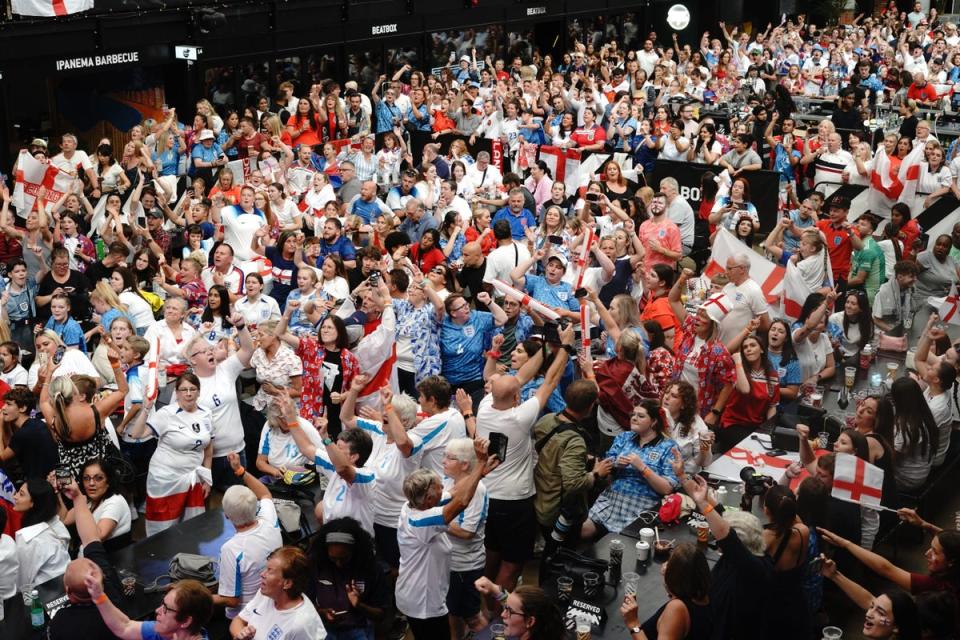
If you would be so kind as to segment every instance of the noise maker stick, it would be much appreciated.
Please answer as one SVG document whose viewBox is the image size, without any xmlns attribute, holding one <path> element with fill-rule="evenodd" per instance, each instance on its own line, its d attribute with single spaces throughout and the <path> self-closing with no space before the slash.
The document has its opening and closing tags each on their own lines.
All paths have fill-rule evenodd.
<svg viewBox="0 0 960 640">
<path fill-rule="evenodd" d="M 576 261 L 578 272 L 575 289 L 581 289 L 586 268 L 588 255 L 592 245 L 596 239 L 593 229 L 588 227 L 586 231 L 586 238 Z"/>
<path fill-rule="evenodd" d="M 591 347 L 590 328 L 590 307 L 586 300 L 582 300 L 581 303 L 580 313 L 581 327 L 581 343 L 584 348 L 588 353 Z"/>
<path fill-rule="evenodd" d="M 493 281 L 494 288 L 501 294 L 506 297 L 520 302 L 521 305 L 535 312 L 547 320 L 559 321 L 560 317 L 555 311 L 521 291 L 502 281 L 497 279 Z"/>
</svg>

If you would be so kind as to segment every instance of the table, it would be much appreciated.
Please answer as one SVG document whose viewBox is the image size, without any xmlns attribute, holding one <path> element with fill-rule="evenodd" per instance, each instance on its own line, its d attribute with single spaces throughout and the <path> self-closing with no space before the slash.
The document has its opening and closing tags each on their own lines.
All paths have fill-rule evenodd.
<svg viewBox="0 0 960 640">
<path fill-rule="evenodd" d="M 116 569 L 136 573 L 138 580 L 137 593 L 115 604 L 132 619 L 138 620 L 152 617 L 163 596 L 163 592 L 144 593 L 142 587 L 167 572 L 170 559 L 178 552 L 194 553 L 219 558 L 220 547 L 236 533 L 234 527 L 225 517 L 220 509 L 207 511 L 187 521 L 179 523 L 169 529 L 109 554 L 110 561 Z M 19 593 L 7 601 L 5 620 L 0 623 L 0 638 L 23 639 L 39 638 L 45 635 L 43 630 L 32 631 L 29 622 L 29 612 L 23 605 L 22 598 Z M 48 618 L 67 603 L 61 575 L 36 587 L 45 608 Z"/>
<path fill-rule="evenodd" d="M 606 560 L 609 556 L 609 545 L 611 540 L 620 539 L 624 544 L 622 572 L 637 572 L 640 576 L 637 594 L 638 610 L 638 619 L 642 623 L 655 613 L 668 599 L 660 569 L 663 563 L 652 558 L 646 563 L 637 564 L 635 546 L 637 540 L 621 534 L 607 534 L 601 540 L 580 550 L 583 554 Z M 607 623 L 602 631 L 594 630 L 593 638 L 628 638 L 629 634 L 620 614 L 619 609 L 625 595 L 622 581 L 616 587 L 606 584 L 602 596 L 593 603 L 603 606 L 607 616 Z M 660 526 L 661 539 L 672 539 L 677 544 L 684 542 L 696 542 L 696 535 L 684 521 L 681 524 L 667 528 Z M 711 567 L 719 560 L 720 554 L 717 550 L 701 545 Z M 541 585 L 551 593 L 555 593 L 556 585 Z M 574 598 L 580 593 L 579 586 L 575 585 Z"/>
</svg>

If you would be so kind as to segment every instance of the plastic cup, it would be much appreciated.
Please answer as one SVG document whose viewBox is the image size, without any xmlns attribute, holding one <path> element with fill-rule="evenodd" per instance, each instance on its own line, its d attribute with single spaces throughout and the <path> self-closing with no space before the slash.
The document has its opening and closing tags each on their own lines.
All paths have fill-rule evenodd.
<svg viewBox="0 0 960 640">
<path fill-rule="evenodd" d="M 645 527 L 639 530 L 640 540 L 646 542 L 648 546 L 648 549 L 652 547 L 655 540 L 655 533 L 653 529 Z"/>
<path fill-rule="evenodd" d="M 820 392 L 816 391 L 810 394 L 811 405 L 815 408 L 822 408 L 823 394 Z"/>
<path fill-rule="evenodd" d="M 124 595 L 128 597 L 135 595 L 136 587 L 136 576 L 124 576 L 121 581 L 122 586 Z"/>
<path fill-rule="evenodd" d="M 601 585 L 601 576 L 595 572 L 587 572 L 583 574 L 584 594 L 587 598 L 595 598 L 599 593 Z"/>
<path fill-rule="evenodd" d="M 622 563 L 623 553 L 625 547 L 622 541 L 618 539 L 613 539 L 609 545 L 609 560 L 613 563 L 620 564 Z"/>
<path fill-rule="evenodd" d="M 632 572 L 624 573 L 622 577 L 624 585 L 624 591 L 625 595 L 636 594 L 638 589 L 640 577 L 639 574 Z"/>
<path fill-rule="evenodd" d="M 845 373 L 845 384 L 848 390 L 852 390 L 855 384 L 856 375 L 857 369 L 856 367 L 845 367 L 844 371 Z"/>
<path fill-rule="evenodd" d="M 583 621 L 579 621 L 576 626 L 576 640 L 591 640 L 592 637 L 591 632 L 591 625 L 588 623 Z"/>
<path fill-rule="evenodd" d="M 569 602 L 572 596 L 574 580 L 571 578 L 566 576 L 557 577 L 557 588 L 559 600 L 563 602 Z"/>
<path fill-rule="evenodd" d="M 499 623 L 495 623 L 490 626 L 491 636 L 491 640 L 506 640 L 506 630 L 505 625 Z"/>
<path fill-rule="evenodd" d="M 704 521 L 697 521 L 695 525 L 697 536 L 698 543 L 705 544 L 708 542 L 709 534 L 709 524 Z"/>
<path fill-rule="evenodd" d="M 840 628 L 833 626 L 829 626 L 822 629 L 822 640 L 840 640 L 842 637 L 842 631 Z"/>
<path fill-rule="evenodd" d="M 829 432 L 824 431 L 817 433 L 817 440 L 818 448 L 823 449 L 828 449 L 829 445 Z"/>
<path fill-rule="evenodd" d="M 887 380 L 891 381 L 895 380 L 897 371 L 899 367 L 899 363 L 895 362 L 886 362 L 886 373 Z"/>
</svg>

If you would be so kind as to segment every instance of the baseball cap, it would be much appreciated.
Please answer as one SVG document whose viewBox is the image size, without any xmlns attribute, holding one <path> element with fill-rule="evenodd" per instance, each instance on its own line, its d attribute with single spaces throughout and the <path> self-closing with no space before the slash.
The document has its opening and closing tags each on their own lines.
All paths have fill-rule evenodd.
<svg viewBox="0 0 960 640">
<path fill-rule="evenodd" d="M 568 265 L 568 259 L 562 254 L 554 254 L 549 256 L 548 260 L 558 260 L 565 269 Z"/>
<path fill-rule="evenodd" d="M 830 200 L 829 204 L 829 208 L 836 208 L 845 210 L 849 210 L 851 204 L 849 198 L 844 196 L 835 196 Z"/>
<path fill-rule="evenodd" d="M 45 149 L 48 147 L 47 141 L 41 138 L 35 138 L 31 141 L 30 146 L 37 147 L 41 147 Z"/>
<path fill-rule="evenodd" d="M 460 61 L 470 62 L 470 57 L 466 55 L 463 55 L 460 57 Z"/>
</svg>

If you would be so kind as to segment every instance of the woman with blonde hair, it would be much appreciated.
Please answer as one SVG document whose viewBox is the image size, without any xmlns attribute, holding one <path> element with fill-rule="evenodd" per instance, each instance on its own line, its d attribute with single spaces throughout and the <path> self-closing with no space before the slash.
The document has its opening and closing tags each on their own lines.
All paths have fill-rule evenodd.
<svg viewBox="0 0 960 640">
<path fill-rule="evenodd" d="M 53 373 L 53 358 L 40 374 L 41 386 L 39 405 L 45 419 L 58 445 L 60 465 L 70 468 L 75 478 L 84 463 L 91 458 L 104 458 L 115 452 L 115 446 L 111 442 L 103 422 L 121 405 L 128 390 L 126 378 L 122 371 L 118 354 L 112 350 L 107 354 L 117 382 L 117 389 L 100 399 L 88 398 L 84 400 L 70 376 L 63 375 L 48 381 Z"/>
<path fill-rule="evenodd" d="M 94 310 L 92 318 L 98 325 L 85 333 L 85 339 L 89 340 L 94 334 L 104 335 L 109 333 L 112 322 L 117 318 L 127 316 L 128 308 L 120 299 L 108 282 L 100 280 L 90 295 L 90 303 Z"/>
<path fill-rule="evenodd" d="M 240 198 L 240 186 L 235 184 L 234 175 L 232 171 L 228 170 L 221 170 L 217 177 L 216 183 L 210 191 L 209 196 L 211 199 L 218 194 L 222 194 L 228 204 L 232 205 L 238 203 Z"/>
<path fill-rule="evenodd" d="M 370 241 L 371 246 L 376 247 L 381 253 L 385 253 L 384 239 L 395 230 L 399 223 L 391 213 L 381 215 L 374 221 L 373 230 Z"/>
<path fill-rule="evenodd" d="M 452 164 L 454 162 L 461 162 L 466 166 L 472 165 L 475 162 L 473 158 L 469 153 L 466 143 L 463 139 L 458 138 L 451 142 L 448 153 L 448 164 Z"/>
<path fill-rule="evenodd" d="M 205 98 L 198 100 L 196 107 L 197 113 L 206 117 L 209 127 L 217 135 L 224 125 L 223 120 L 217 113 L 211 102 Z"/>
<path fill-rule="evenodd" d="M 472 242 L 479 241 L 484 255 L 489 254 L 497 245 L 497 241 L 493 233 L 491 225 L 491 214 L 488 208 L 482 207 L 476 207 L 473 211 L 470 224 L 464 232 L 464 237 L 467 243 Z"/>
</svg>

